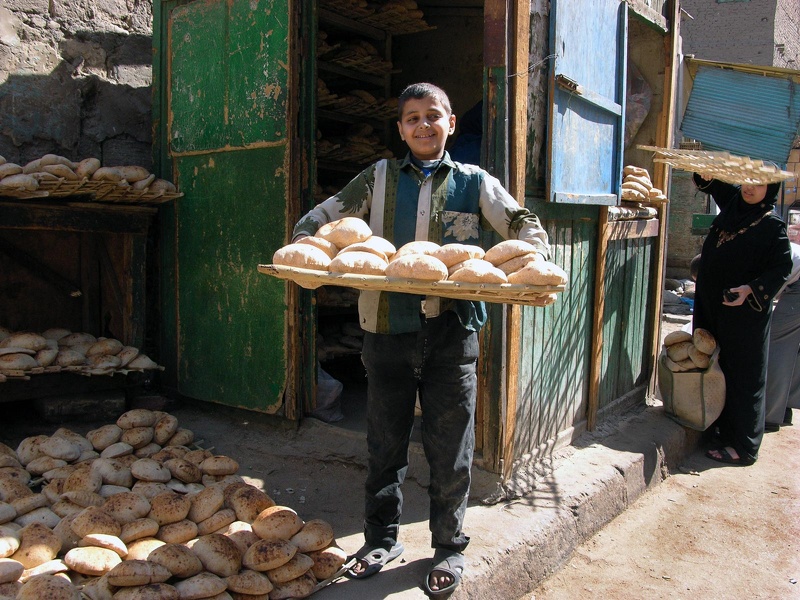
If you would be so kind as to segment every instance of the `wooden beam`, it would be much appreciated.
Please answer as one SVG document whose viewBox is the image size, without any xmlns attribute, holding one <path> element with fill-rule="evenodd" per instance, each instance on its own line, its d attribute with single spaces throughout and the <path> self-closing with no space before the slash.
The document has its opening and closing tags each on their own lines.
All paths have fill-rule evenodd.
<svg viewBox="0 0 800 600">
<path fill-rule="evenodd" d="M 592 338 L 591 357 L 589 373 L 589 387 L 587 409 L 587 430 L 591 431 L 595 428 L 599 406 L 599 399 L 602 363 L 603 337 L 603 323 L 605 300 L 605 279 L 607 254 L 610 228 L 608 218 L 608 207 L 601 207 L 598 226 L 598 242 L 595 269 L 595 279 L 594 310 L 592 328 Z"/>
<path fill-rule="evenodd" d="M 483 53 L 484 61 L 484 106 L 485 116 L 482 156 L 486 170 L 498 178 L 505 186 L 509 185 L 508 169 L 509 165 L 508 128 L 509 93 L 508 84 L 508 18 L 509 10 L 506 0 L 486 0 L 484 7 Z M 475 445 L 480 445 L 485 468 L 499 473 L 505 470 L 503 459 L 507 383 L 505 378 L 506 344 L 506 315 L 504 306 L 489 307 L 490 321 L 481 331 L 481 355 L 479 359 L 479 383 L 477 412 L 483 415 L 479 430 L 483 439 Z"/>
<path fill-rule="evenodd" d="M 677 73 L 679 66 L 676 61 L 680 48 L 680 0 L 671 0 L 670 11 L 672 21 L 669 35 L 664 37 L 664 50 L 665 58 L 663 102 L 656 132 L 656 146 L 672 148 L 677 94 Z M 656 387 L 656 366 L 661 343 L 661 329 L 663 290 L 666 267 L 669 211 L 669 202 L 663 202 L 658 207 L 659 233 L 654 255 L 655 271 L 652 281 L 653 290 L 651 295 L 654 319 L 648 357 L 650 374 L 650 392 L 655 395 Z M 653 183 L 669 197 L 670 172 L 666 163 L 654 163 Z"/>
<path fill-rule="evenodd" d="M 511 56 L 509 62 L 509 117 L 510 121 L 509 142 L 509 173 L 508 190 L 523 207 L 525 203 L 526 162 L 527 148 L 528 71 L 530 40 L 530 0 L 515 0 L 510 18 L 509 29 L 511 33 Z M 504 438 L 502 452 L 504 478 L 511 477 L 513 464 L 516 457 L 515 445 L 517 418 L 517 401 L 519 393 L 521 333 L 520 324 L 522 312 L 520 306 L 512 305 L 507 308 L 506 317 L 506 337 L 507 369 L 506 376 L 507 400 L 503 433 Z"/>
<path fill-rule="evenodd" d="M 613 241 L 625 239 L 638 239 L 658 236 L 660 233 L 660 226 L 659 219 L 619 221 L 615 221 L 608 224 L 609 231 L 608 236 L 609 241 Z"/>
</svg>

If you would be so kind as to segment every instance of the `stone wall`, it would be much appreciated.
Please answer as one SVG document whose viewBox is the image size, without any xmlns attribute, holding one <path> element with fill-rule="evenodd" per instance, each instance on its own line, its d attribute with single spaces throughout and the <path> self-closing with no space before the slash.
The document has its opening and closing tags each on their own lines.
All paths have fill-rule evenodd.
<svg viewBox="0 0 800 600">
<path fill-rule="evenodd" d="M 4 0 L 0 9 L 0 154 L 10 161 L 23 164 L 46 153 L 58 153 L 74 160 L 95 156 L 105 165 L 136 164 L 152 168 L 151 62 L 152 58 L 152 2 L 143 0 Z"/>
<path fill-rule="evenodd" d="M 684 52 L 688 54 L 694 54 L 697 59 L 773 66 L 775 36 L 776 8 L 779 0 L 730 0 L 722 2 L 715 0 L 681 0 L 681 7 L 691 18 L 684 16 L 681 23 L 681 33 Z M 780 0 L 780 2 L 797 2 L 797 0 Z"/>
</svg>

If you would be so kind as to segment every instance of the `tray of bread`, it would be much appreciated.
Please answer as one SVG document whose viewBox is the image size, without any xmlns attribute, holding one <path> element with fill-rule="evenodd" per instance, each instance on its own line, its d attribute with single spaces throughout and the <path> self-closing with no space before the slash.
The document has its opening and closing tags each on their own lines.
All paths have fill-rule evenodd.
<svg viewBox="0 0 800 600">
<path fill-rule="evenodd" d="M 111 167 L 102 167 L 99 159 L 91 157 L 77 162 L 56 154 L 46 154 L 23 165 L 11 163 L 0 157 L 0 196 L 18 199 L 67 198 L 75 196 L 87 196 L 93 200 L 106 202 L 158 204 L 183 196 L 172 182 L 158 178 L 143 167 L 136 165 L 126 165 Z"/>
<path fill-rule="evenodd" d="M 740 156 L 720 151 L 705 151 L 690 149 L 672 149 L 641 145 L 637 145 L 638 149 L 654 152 L 654 162 L 658 162 L 668 164 L 675 168 L 696 173 L 707 179 L 716 179 L 733 184 L 740 184 L 763 185 L 780 182 L 794 178 L 795 173 L 782 170 L 773 164 L 745 156 Z"/>
<path fill-rule="evenodd" d="M 506 240 L 485 251 L 480 246 L 458 243 L 438 244 L 428 241 L 412 241 L 397 249 L 391 242 L 373 233 L 361 218 L 347 217 L 321 226 L 314 236 L 306 236 L 275 251 L 272 264 L 258 264 L 258 271 L 269 276 L 292 281 L 307 289 L 330 285 L 377 291 L 387 291 L 490 302 L 538 306 L 545 306 L 557 300 L 557 294 L 565 290 L 568 278 L 563 269 L 545 259 L 532 244 L 519 240 Z"/>
</svg>

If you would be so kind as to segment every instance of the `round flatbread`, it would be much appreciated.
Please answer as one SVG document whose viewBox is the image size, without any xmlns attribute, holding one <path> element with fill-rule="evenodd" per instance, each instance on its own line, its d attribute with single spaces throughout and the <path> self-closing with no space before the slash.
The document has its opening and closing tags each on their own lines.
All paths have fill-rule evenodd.
<svg viewBox="0 0 800 600">
<path fill-rule="evenodd" d="M 329 266 L 329 270 L 334 273 L 345 273 L 369 275 L 383 275 L 387 267 L 387 263 L 385 259 L 371 252 L 359 251 L 346 252 L 342 251 L 331 262 Z"/>
<path fill-rule="evenodd" d="M 484 259 L 491 262 L 495 267 L 515 257 L 533 252 L 537 252 L 537 248 L 534 245 L 522 240 L 506 240 L 495 245 L 486 252 Z"/>
<path fill-rule="evenodd" d="M 540 254 L 536 252 L 532 252 L 518 256 L 502 263 L 496 267 L 507 275 L 508 275 L 521 269 L 531 262 L 540 261 L 544 261 L 544 257 Z"/>
<path fill-rule="evenodd" d="M 440 260 L 449 268 L 458 263 L 471 259 L 481 259 L 485 257 L 485 252 L 480 246 L 457 243 L 448 243 L 435 250 L 431 255 Z"/>
<path fill-rule="evenodd" d="M 342 249 L 342 251 L 348 251 L 357 250 L 374 252 L 380 256 L 385 255 L 387 259 L 392 257 L 397 251 L 396 247 L 386 239 L 379 236 L 372 235 L 367 239 L 365 241 L 354 244 Z"/>
<path fill-rule="evenodd" d="M 329 267 L 331 260 L 330 256 L 323 250 L 307 243 L 303 244 L 295 243 L 283 247 L 276 251 L 273 256 L 273 263 L 277 265 L 317 270 L 325 270 Z"/>
<path fill-rule="evenodd" d="M 700 351 L 692 344 L 688 350 L 688 357 L 697 368 L 702 369 L 707 369 L 710 365 L 710 356 Z"/>
<path fill-rule="evenodd" d="M 669 358 L 676 362 L 680 362 L 689 358 L 689 348 L 694 347 L 691 341 L 682 341 L 668 346 L 666 350 Z"/>
<path fill-rule="evenodd" d="M 701 328 L 694 329 L 693 338 L 693 343 L 698 350 L 708 355 L 712 355 L 716 347 L 716 341 L 713 335 L 708 331 Z"/>
<path fill-rule="evenodd" d="M 304 244 L 316 247 L 320 249 L 328 255 L 332 260 L 338 252 L 338 248 L 332 242 L 320 237 L 306 236 L 293 243 Z"/>
<path fill-rule="evenodd" d="M 534 285 L 562 285 L 568 282 L 568 278 L 566 272 L 555 264 L 547 261 L 535 261 L 527 265 L 521 269 L 509 275 L 508 279 L 510 283 Z"/>
<path fill-rule="evenodd" d="M 369 245 L 365 242 L 353 244 L 345 248 L 340 251 L 341 254 L 351 252 L 361 252 L 370 253 L 375 255 L 383 260 L 383 261 L 388 262 L 388 258 L 385 253 Z"/>
<path fill-rule="evenodd" d="M 692 334 L 686 331 L 678 330 L 670 333 L 665 336 L 663 344 L 666 346 L 670 346 L 677 343 L 682 342 L 692 341 Z"/>
<path fill-rule="evenodd" d="M 471 259 L 464 262 L 462 266 L 450 275 L 448 279 L 452 281 L 471 283 L 507 283 L 508 279 L 503 272 L 486 260 L 480 259 Z"/>
<path fill-rule="evenodd" d="M 396 260 L 404 256 L 412 254 L 430 255 L 441 247 L 435 242 L 420 240 L 409 242 L 400 247 L 394 255 L 393 254 L 392 260 Z"/>
<path fill-rule="evenodd" d="M 408 254 L 392 260 L 387 267 L 385 273 L 387 277 L 422 280 L 427 281 L 438 281 L 446 279 L 449 271 L 442 261 L 432 256 L 420 254 Z"/>
<path fill-rule="evenodd" d="M 373 234 L 368 224 L 362 219 L 355 217 L 346 217 L 321 226 L 314 237 L 320 237 L 329 241 L 336 245 L 340 249 L 352 244 L 362 242 L 369 238 Z"/>
</svg>

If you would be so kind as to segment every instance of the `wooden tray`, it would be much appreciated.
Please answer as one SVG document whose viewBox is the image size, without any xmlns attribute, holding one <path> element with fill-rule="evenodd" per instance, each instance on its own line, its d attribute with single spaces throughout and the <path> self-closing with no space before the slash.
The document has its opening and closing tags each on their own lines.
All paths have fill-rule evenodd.
<svg viewBox="0 0 800 600">
<path fill-rule="evenodd" d="M 0 196 L 19 199 L 68 198 L 74 196 L 89 196 L 93 201 L 128 203 L 141 203 L 154 204 L 166 202 L 183 196 L 182 192 L 151 191 L 149 187 L 138 191 L 124 181 L 119 183 L 104 181 L 97 181 L 84 178 L 80 180 L 67 180 L 60 178 L 56 180 L 46 180 L 39 183 L 39 187 L 34 191 L 5 189 L 0 191 Z"/>
<path fill-rule="evenodd" d="M 447 280 L 435 282 L 370 275 L 342 274 L 269 264 L 258 265 L 258 272 L 281 279 L 290 280 L 308 289 L 329 285 L 348 287 L 365 290 L 397 292 L 478 301 L 536 306 L 545 306 L 555 302 L 556 294 L 564 291 L 566 285 L 554 286 L 543 286 L 516 284 L 489 284 L 456 282 Z"/>
<path fill-rule="evenodd" d="M 675 168 L 696 173 L 707 178 L 712 178 L 729 183 L 738 184 L 764 185 L 784 181 L 795 177 L 794 173 L 778 169 L 773 165 L 750 157 L 733 155 L 727 152 L 664 148 L 642 145 L 638 145 L 637 149 L 655 152 L 654 161 L 671 165 Z"/>
</svg>

